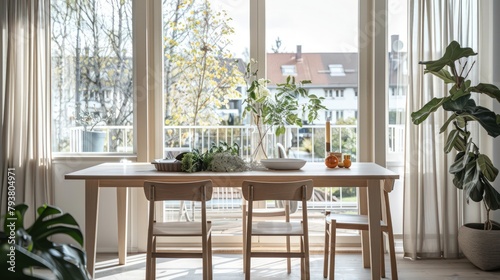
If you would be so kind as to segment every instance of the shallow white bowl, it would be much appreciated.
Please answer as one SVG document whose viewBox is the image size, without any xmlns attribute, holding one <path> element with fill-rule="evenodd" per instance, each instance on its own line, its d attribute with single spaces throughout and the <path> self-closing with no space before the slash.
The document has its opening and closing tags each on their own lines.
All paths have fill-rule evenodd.
<svg viewBox="0 0 500 280">
<path fill-rule="evenodd" d="M 301 168 L 305 165 L 306 161 L 302 159 L 286 158 L 277 158 L 275 159 L 262 159 L 261 162 L 264 166 L 265 167 L 269 169 L 282 170 L 296 170 Z"/>
</svg>

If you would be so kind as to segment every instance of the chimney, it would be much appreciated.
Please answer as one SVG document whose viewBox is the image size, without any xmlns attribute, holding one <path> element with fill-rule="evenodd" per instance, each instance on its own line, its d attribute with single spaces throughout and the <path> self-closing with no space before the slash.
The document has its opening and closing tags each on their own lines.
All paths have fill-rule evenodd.
<svg viewBox="0 0 500 280">
<path fill-rule="evenodd" d="M 302 49 L 301 45 L 297 45 L 296 57 L 296 61 L 298 62 L 302 62 Z"/>
</svg>

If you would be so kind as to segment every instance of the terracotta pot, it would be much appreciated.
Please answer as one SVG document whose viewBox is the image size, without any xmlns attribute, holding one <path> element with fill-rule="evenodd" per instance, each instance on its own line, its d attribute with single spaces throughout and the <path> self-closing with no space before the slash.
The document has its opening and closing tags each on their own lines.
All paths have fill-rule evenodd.
<svg viewBox="0 0 500 280">
<path fill-rule="evenodd" d="M 459 229 L 458 236 L 458 240 L 460 248 L 469 261 L 482 270 L 493 270 L 500 269 L 500 226 L 497 224 L 494 225 L 493 230 L 483 230 L 484 224 L 480 223 L 472 223 L 470 224 L 466 224 Z"/>
</svg>

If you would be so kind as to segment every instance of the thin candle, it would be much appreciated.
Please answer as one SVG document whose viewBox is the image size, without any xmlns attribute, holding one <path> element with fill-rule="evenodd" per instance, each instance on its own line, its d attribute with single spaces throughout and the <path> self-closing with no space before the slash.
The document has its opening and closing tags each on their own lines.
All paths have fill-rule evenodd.
<svg viewBox="0 0 500 280">
<path fill-rule="evenodd" d="M 331 145 L 330 142 L 330 120 L 329 117 L 326 121 L 326 132 L 325 130 L 326 136 L 326 151 L 327 153 L 330 152 Z"/>
</svg>

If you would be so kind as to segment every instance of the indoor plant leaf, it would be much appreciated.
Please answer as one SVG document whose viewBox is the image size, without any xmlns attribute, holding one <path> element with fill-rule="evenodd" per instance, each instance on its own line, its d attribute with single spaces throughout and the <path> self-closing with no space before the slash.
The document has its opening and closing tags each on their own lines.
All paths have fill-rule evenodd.
<svg viewBox="0 0 500 280">
<path fill-rule="evenodd" d="M 434 75 L 438 77 L 444 81 L 446 83 L 454 83 L 455 81 L 455 80 L 448 70 L 444 69 L 441 69 L 438 71 L 425 70 L 424 73 L 429 73 Z"/>
<path fill-rule="evenodd" d="M 475 92 L 482 93 L 486 94 L 492 98 L 496 99 L 499 103 L 500 101 L 500 89 L 494 85 L 490 84 L 483 83 L 479 83 L 479 84 L 475 86 L 470 88 L 470 91 Z"/>
<path fill-rule="evenodd" d="M 486 180 L 484 180 L 484 190 L 485 194 L 484 196 L 485 204 L 492 210 L 496 210 L 500 209 L 500 193 Z"/>
<path fill-rule="evenodd" d="M 443 109 L 447 111 L 451 111 L 455 112 L 464 110 L 464 109 L 467 105 L 474 106 L 475 106 L 475 103 L 473 104 L 469 102 L 473 101 L 474 100 L 470 99 L 471 94 L 467 94 L 466 95 L 462 95 L 460 98 L 454 99 L 453 98 L 449 99 L 442 103 Z"/>
<path fill-rule="evenodd" d="M 494 166 L 492 162 L 487 155 L 481 154 L 479 154 L 477 161 L 478 167 L 481 171 L 486 179 L 491 182 L 493 182 L 496 178 L 498 174 L 498 169 Z"/>
<path fill-rule="evenodd" d="M 470 48 L 462 48 L 458 42 L 452 41 L 448 46 L 445 51 L 443 57 L 437 60 L 433 61 L 425 61 L 419 63 L 426 65 L 426 70 L 436 72 L 440 71 L 443 67 L 453 65 L 453 63 L 461 58 L 466 57 L 472 56 L 477 54 Z"/>
<path fill-rule="evenodd" d="M 16 256 L 15 263 L 15 267 L 14 271 L 6 271 L 10 267 L 8 255 L 10 249 L 8 244 L 2 242 L 2 246 L 0 248 L 0 267 L 3 271 L 2 275 L 8 277 L 8 279 L 37 280 L 43 280 L 47 278 L 41 278 L 31 275 L 30 270 L 31 267 L 36 267 L 45 268 L 51 271 L 57 279 L 64 279 L 58 270 L 54 266 L 50 261 L 40 256 L 29 251 L 21 246 L 15 245 L 15 250 Z"/>
<path fill-rule="evenodd" d="M 467 106 L 463 109 L 467 111 L 462 114 L 468 117 L 479 122 L 483 128 L 487 131 L 488 134 L 493 137 L 497 137 L 500 133 L 500 127 L 497 122 L 497 115 L 488 109 L 481 106 L 477 106 L 471 107 Z"/>
<path fill-rule="evenodd" d="M 453 148 L 456 144 L 455 144 L 458 140 L 458 142 L 462 142 L 462 140 L 460 137 L 459 131 L 455 129 L 448 134 L 447 140 L 445 144 L 444 151 L 445 153 L 449 153 Z"/>
<path fill-rule="evenodd" d="M 440 129 L 440 133 L 443 133 L 447 128 L 450 123 L 457 118 L 457 115 L 456 114 L 452 114 L 448 119 L 443 125 Z"/>
<path fill-rule="evenodd" d="M 450 99 L 450 97 L 440 98 L 436 98 L 436 97 L 424 105 L 421 109 L 411 114 L 412 122 L 417 125 L 423 122 L 430 114 L 434 112 L 445 102 Z"/>
</svg>

